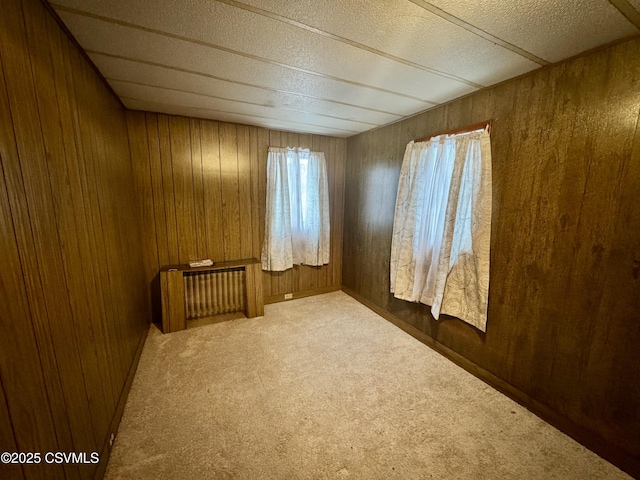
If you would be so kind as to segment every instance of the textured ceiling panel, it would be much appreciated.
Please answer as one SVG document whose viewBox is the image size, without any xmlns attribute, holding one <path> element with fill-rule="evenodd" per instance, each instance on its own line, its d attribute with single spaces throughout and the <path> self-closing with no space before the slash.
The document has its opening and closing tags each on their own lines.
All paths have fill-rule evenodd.
<svg viewBox="0 0 640 480">
<path fill-rule="evenodd" d="M 118 80 L 143 85 L 147 85 L 212 96 L 212 92 L 218 93 L 220 98 L 269 107 L 278 107 L 285 111 L 290 111 L 290 115 L 294 115 L 298 112 L 307 112 L 341 119 L 356 120 L 372 126 L 383 125 L 402 118 L 400 114 L 388 114 L 369 109 L 282 92 L 214 79 L 207 77 L 121 59 L 92 53 L 91 58 L 100 70 L 110 75 L 107 79 L 111 84 Z"/>
<path fill-rule="evenodd" d="M 430 0 L 429 3 L 487 32 L 551 62 L 555 62 L 617 39 L 639 32 L 608 0 L 522 0 L 515 1 L 475 0 L 471 2 L 467 0 Z M 427 3 L 420 0 L 415 3 Z"/>
<path fill-rule="evenodd" d="M 525 0 L 511 1 L 479 0 L 295 0 L 54 0 L 52 5 L 126 105 L 132 108 L 202 117 L 304 132 L 345 136 L 383 125 L 488 86 L 595 47 L 640 32 L 633 7 L 640 8 L 640 0 Z"/>
<path fill-rule="evenodd" d="M 286 65 L 308 72 L 312 72 L 385 91 L 395 91 L 407 96 L 434 103 L 440 103 L 473 91 L 474 87 L 464 82 L 445 77 L 409 66 L 335 40 L 250 12 L 224 4 L 203 0 L 191 1 L 189 8 L 169 8 L 174 0 L 156 0 L 156 7 L 150 12 L 142 12 L 135 2 L 124 2 L 112 7 L 109 16 L 118 20 L 139 25 L 180 37 L 187 37 L 268 62 L 277 65 Z M 261 41 L 255 41 L 258 34 Z"/>
<path fill-rule="evenodd" d="M 231 54 L 226 52 L 160 35 L 107 23 L 87 17 L 61 12 L 61 17 L 72 30 L 75 36 L 87 51 L 110 54 L 158 64 L 168 65 L 174 68 L 201 73 L 228 80 L 262 85 L 281 91 L 305 94 L 317 98 L 336 99 L 350 104 L 366 106 L 376 105 L 378 110 L 405 115 L 428 107 L 432 104 L 369 88 L 358 87 L 351 84 L 282 67 Z M 107 71 L 102 74 L 109 76 Z"/>
<path fill-rule="evenodd" d="M 186 116 L 242 124 L 253 125 L 271 129 L 302 133 L 310 133 L 310 130 L 306 126 L 302 126 L 296 122 L 287 122 L 270 119 L 264 119 L 259 117 L 230 113 L 222 113 L 208 110 L 204 108 L 196 108 L 159 103 L 159 104 L 137 100 L 123 98 L 124 104 L 130 109 Z M 311 130 L 311 133 L 342 137 L 346 137 L 347 135 L 337 133 L 332 129 L 327 129 L 320 127 L 316 127 Z"/>
<path fill-rule="evenodd" d="M 292 121 L 288 112 L 270 107 L 251 105 L 245 103 L 232 101 L 196 94 L 155 87 L 149 87 L 123 82 L 115 81 L 110 83 L 119 96 L 126 98 L 138 99 L 150 103 L 163 103 L 210 110 L 227 113 L 235 113 L 248 116 L 256 116 L 262 118 L 270 118 L 281 122 Z M 338 131 L 341 135 L 352 134 L 373 126 L 357 122 L 325 117 L 309 113 L 299 112 L 296 116 L 296 122 L 302 126 L 318 126 Z"/>
<path fill-rule="evenodd" d="M 233 3 L 241 8 L 247 5 L 258 11 L 265 11 L 278 15 L 283 21 L 292 20 L 300 24 L 299 29 L 307 26 L 368 47 L 389 55 L 432 68 L 437 71 L 483 85 L 490 85 L 511 77 L 530 71 L 540 66 L 532 61 L 482 38 L 406 0 L 331 2 L 318 2 L 278 0 L 244 0 Z"/>
</svg>

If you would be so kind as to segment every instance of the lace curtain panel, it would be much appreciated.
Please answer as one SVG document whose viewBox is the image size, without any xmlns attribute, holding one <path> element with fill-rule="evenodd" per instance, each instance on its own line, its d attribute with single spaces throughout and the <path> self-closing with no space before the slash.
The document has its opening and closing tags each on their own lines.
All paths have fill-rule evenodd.
<svg viewBox="0 0 640 480">
<path fill-rule="evenodd" d="M 410 142 L 406 148 L 399 181 L 393 230 L 390 271 L 391 291 L 396 298 L 430 305 L 432 314 L 436 320 L 441 313 L 456 317 L 486 332 L 489 275 L 491 216 L 491 153 L 489 133 L 485 130 L 455 135 L 441 135 L 426 142 Z"/>
<path fill-rule="evenodd" d="M 318 266 L 329 263 L 330 239 L 328 184 L 325 158 L 323 152 L 312 152 L 307 149 L 270 147 L 268 155 L 267 178 L 267 200 L 265 216 L 265 234 L 261 258 L 263 270 L 274 271 L 283 271 L 290 268 L 295 264 Z"/>
</svg>

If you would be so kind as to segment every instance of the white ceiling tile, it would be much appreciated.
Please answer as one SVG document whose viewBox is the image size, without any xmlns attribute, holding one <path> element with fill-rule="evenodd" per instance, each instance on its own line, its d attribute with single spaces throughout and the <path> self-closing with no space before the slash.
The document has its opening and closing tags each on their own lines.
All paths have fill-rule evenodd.
<svg viewBox="0 0 640 480">
<path fill-rule="evenodd" d="M 357 120 L 369 124 L 370 128 L 377 125 L 383 125 L 399 119 L 402 115 L 388 114 L 354 106 L 287 93 L 228 82 L 207 77 L 97 54 L 92 54 L 91 58 L 99 69 L 103 72 L 108 73 L 107 80 L 120 80 L 153 86 L 182 90 L 188 92 L 206 95 L 217 95 L 229 100 L 235 100 L 265 106 L 279 106 L 293 111 L 306 112 L 344 119 Z"/>
<path fill-rule="evenodd" d="M 551 62 L 555 62 L 617 39 L 638 33 L 637 29 L 607 0 L 526 0 L 497 2 L 493 0 L 429 0 L 429 3 L 497 37 Z"/>
<path fill-rule="evenodd" d="M 213 112 L 205 109 L 159 103 L 160 104 L 124 98 L 124 103 L 129 109 L 146 111 L 208 119 L 227 122 L 252 125 L 271 129 L 302 133 L 312 133 L 340 137 L 347 137 L 351 135 L 330 128 L 316 127 L 310 130 L 308 127 L 297 122 L 289 122 L 273 120 L 267 120 L 257 117 L 238 114 Z"/>
<path fill-rule="evenodd" d="M 540 64 L 557 61 L 639 31 L 607 0 L 522 0 L 514 1 L 478 0 L 297 0 L 52 0 L 54 8 L 108 80 L 131 108 L 225 120 L 289 130 L 344 136 L 351 131 L 364 131 L 412 114 L 535 69 Z M 640 10 L 640 0 L 627 1 Z"/>
<path fill-rule="evenodd" d="M 352 134 L 372 126 L 347 120 L 334 119 L 310 113 L 297 112 L 294 119 L 290 112 L 273 107 L 251 105 L 245 103 L 227 100 L 191 93 L 146 86 L 111 80 L 110 84 L 119 96 L 131 99 L 136 99 L 152 103 L 165 103 L 228 113 L 232 112 L 243 115 L 252 116 L 286 122 L 299 123 L 327 128 Z"/>
<path fill-rule="evenodd" d="M 387 59 L 369 52 L 260 15 L 210 0 L 193 0 L 187 8 L 171 0 L 157 0 L 153 12 L 142 12 L 136 2 L 122 1 L 112 7 L 108 16 L 127 22 L 216 45 L 272 62 L 344 80 L 406 95 L 426 101 L 439 103 L 476 90 L 473 86 Z"/>
<path fill-rule="evenodd" d="M 223 51 L 144 31 L 107 23 L 96 19 L 72 14 L 63 11 L 59 14 L 86 50 L 107 53 L 206 74 L 232 81 L 261 84 L 269 88 L 307 95 L 317 98 L 330 99 L 373 108 L 391 113 L 406 115 L 428 108 L 431 104 L 372 89 L 362 88 L 346 83 L 333 80 L 231 54 Z"/>
<path fill-rule="evenodd" d="M 286 0 L 242 0 L 243 4 L 258 8 L 324 31 L 336 36 L 343 37 L 399 58 L 432 68 L 445 74 L 457 76 L 482 85 L 490 85 L 537 68 L 539 65 L 524 57 L 480 37 L 406 0 L 384 0 L 380 1 L 358 0 L 347 2 L 293 2 Z"/>
</svg>

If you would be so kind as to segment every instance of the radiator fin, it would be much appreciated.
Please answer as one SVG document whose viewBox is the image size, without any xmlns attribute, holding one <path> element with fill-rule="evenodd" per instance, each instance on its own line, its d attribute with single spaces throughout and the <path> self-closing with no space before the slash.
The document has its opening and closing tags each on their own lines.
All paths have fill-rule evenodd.
<svg viewBox="0 0 640 480">
<path fill-rule="evenodd" d="M 196 272 L 188 272 L 184 274 L 185 290 L 185 303 L 187 319 L 193 319 L 211 316 L 219 314 L 241 311 L 245 310 L 245 272 L 243 268 L 236 268 L 227 270 Z"/>
</svg>

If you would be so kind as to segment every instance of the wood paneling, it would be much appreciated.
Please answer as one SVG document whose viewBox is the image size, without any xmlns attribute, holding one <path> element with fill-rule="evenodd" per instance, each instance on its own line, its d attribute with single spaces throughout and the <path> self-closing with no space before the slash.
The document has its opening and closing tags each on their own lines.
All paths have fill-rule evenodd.
<svg viewBox="0 0 640 480">
<path fill-rule="evenodd" d="M 0 16 L 0 229 L 3 266 L 0 276 L 0 383 L 2 390 L 0 413 L 5 412 L 12 427 L 13 443 L 7 445 L 4 431 L 0 450 L 102 452 L 117 424 L 118 410 L 126 398 L 126 383 L 136 362 L 136 351 L 146 332 L 149 316 L 147 305 L 138 212 L 136 201 L 124 110 L 39 0 L 6 0 Z M 98 465 L 40 465 L 28 465 L 10 474 L 27 478 L 91 478 Z"/>
<path fill-rule="evenodd" d="M 162 313 L 162 329 L 164 333 L 169 333 L 183 330 L 187 328 L 185 306 L 185 281 L 181 272 L 170 272 L 164 269 L 160 274 Z"/>
<path fill-rule="evenodd" d="M 640 328 L 640 203 L 637 196 L 640 186 L 640 139 L 638 131 L 640 96 L 640 40 L 635 39 L 482 91 L 398 123 L 348 139 L 346 185 L 343 284 L 369 302 L 429 336 L 434 342 L 506 383 L 591 436 L 590 446 L 636 475 L 640 474 Z M 493 199 L 490 294 L 487 333 L 483 334 L 453 317 L 434 321 L 427 306 L 400 301 L 389 294 L 389 256 L 398 177 L 405 146 L 411 139 L 485 120 L 492 119 Z"/>
<path fill-rule="evenodd" d="M 126 114 L 136 182 L 141 199 L 147 284 L 151 283 L 162 266 L 170 264 L 183 264 L 199 258 L 210 258 L 215 262 L 230 261 L 246 258 L 260 258 L 263 239 L 266 195 L 266 167 L 268 146 L 300 146 L 324 152 L 327 159 L 330 191 L 331 251 L 330 263 L 322 267 L 297 266 L 285 272 L 262 272 L 263 295 L 270 301 L 283 300 L 285 293 L 311 292 L 323 288 L 341 286 L 343 213 L 346 140 L 342 139 L 269 130 L 257 127 L 131 111 Z"/>
<path fill-rule="evenodd" d="M 0 382 L 0 444 L 4 451 L 14 452 L 18 451 L 17 448 L 15 436 L 11 422 L 2 384 Z M 17 464 L 8 464 L 2 463 L 0 466 L 0 475 L 2 479 L 16 480 L 24 478 L 21 465 Z"/>
<path fill-rule="evenodd" d="M 246 265 L 246 285 L 245 298 L 247 299 L 246 316 L 250 318 L 264 315 L 264 295 L 261 280 L 262 276 L 260 263 Z"/>
</svg>

